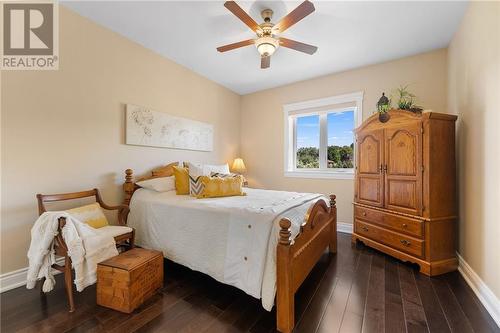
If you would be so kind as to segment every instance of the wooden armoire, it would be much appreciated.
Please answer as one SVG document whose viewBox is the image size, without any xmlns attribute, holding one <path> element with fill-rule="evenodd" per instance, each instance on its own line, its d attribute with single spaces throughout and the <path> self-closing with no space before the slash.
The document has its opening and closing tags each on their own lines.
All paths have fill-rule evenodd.
<svg viewBox="0 0 500 333">
<path fill-rule="evenodd" d="M 456 248 L 457 210 L 456 195 L 455 138 L 455 126 L 456 116 L 432 112 L 425 112 L 418 114 L 400 110 L 391 110 L 389 122 L 381 123 L 376 114 L 367 119 L 356 131 L 356 157 L 354 211 L 354 231 L 352 237 L 353 242 L 360 241 L 369 246 L 402 260 L 418 264 L 422 273 L 433 276 L 457 269 Z"/>
</svg>

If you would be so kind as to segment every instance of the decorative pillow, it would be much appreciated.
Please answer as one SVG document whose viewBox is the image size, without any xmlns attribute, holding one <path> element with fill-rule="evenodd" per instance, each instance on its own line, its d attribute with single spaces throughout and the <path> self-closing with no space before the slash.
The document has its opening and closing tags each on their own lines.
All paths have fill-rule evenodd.
<svg viewBox="0 0 500 333">
<path fill-rule="evenodd" d="M 203 170 L 203 175 L 209 176 L 212 172 L 223 174 L 228 174 L 230 173 L 229 166 L 227 163 L 226 164 L 218 165 L 209 165 L 207 164 L 202 166 Z"/>
<path fill-rule="evenodd" d="M 179 163 L 178 162 L 174 162 L 162 167 L 152 170 L 152 177 L 169 177 L 173 175 L 174 173 L 174 169 L 173 171 L 174 166 L 178 166 Z"/>
<path fill-rule="evenodd" d="M 176 189 L 175 182 L 175 176 L 172 176 L 168 177 L 163 177 L 153 178 L 146 180 L 140 181 L 136 183 L 140 187 L 148 189 L 159 192 L 164 192 L 171 191 Z"/>
<path fill-rule="evenodd" d="M 201 178 L 204 174 L 203 170 L 203 166 L 190 163 L 187 163 L 189 172 L 189 194 L 192 196 L 196 196 L 201 193 L 202 189 L 203 189 L 203 185 L 201 182 Z"/>
<path fill-rule="evenodd" d="M 225 178 L 217 177 L 201 176 L 200 180 L 203 187 L 202 191 L 195 197 L 200 198 L 211 198 L 215 197 L 238 196 L 243 196 L 247 194 L 242 191 L 243 183 L 243 177 L 239 175 L 235 177 L 229 177 Z"/>
<path fill-rule="evenodd" d="M 231 178 L 239 176 L 239 174 L 231 173 L 225 173 L 211 172 L 210 176 L 212 177 L 227 178 Z"/>
<path fill-rule="evenodd" d="M 175 181 L 176 194 L 179 195 L 184 195 L 189 194 L 189 176 L 188 169 L 183 167 L 173 166 Z"/>
<path fill-rule="evenodd" d="M 100 228 L 109 225 L 108 221 L 101 208 L 98 203 L 95 203 L 87 205 L 67 210 L 66 212 L 78 220 L 89 225 L 94 228 Z"/>
<path fill-rule="evenodd" d="M 204 185 L 200 180 L 200 176 L 209 176 L 212 172 L 224 174 L 229 174 L 229 167 L 227 163 L 222 165 L 204 165 L 187 162 L 186 164 L 189 170 L 189 192 L 191 196 L 198 196 L 203 190 Z"/>
</svg>

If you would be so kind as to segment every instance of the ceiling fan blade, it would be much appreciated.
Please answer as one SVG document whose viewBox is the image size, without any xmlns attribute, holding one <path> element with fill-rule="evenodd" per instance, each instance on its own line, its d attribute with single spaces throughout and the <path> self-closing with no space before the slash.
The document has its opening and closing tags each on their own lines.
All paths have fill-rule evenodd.
<svg viewBox="0 0 500 333">
<path fill-rule="evenodd" d="M 254 31 L 260 30 L 260 26 L 234 1 L 225 1 L 224 6 L 236 16 L 251 29 Z"/>
<path fill-rule="evenodd" d="M 289 48 L 302 52 L 312 55 L 313 54 L 317 51 L 318 47 L 293 40 L 281 37 L 278 39 L 280 40 L 280 44 L 281 46 Z"/>
<path fill-rule="evenodd" d="M 312 2 L 306 0 L 278 22 L 273 28 L 274 29 L 278 30 L 279 33 L 281 33 L 304 18 L 316 10 Z"/>
<path fill-rule="evenodd" d="M 217 48 L 217 51 L 222 52 L 230 51 L 231 50 L 242 47 L 254 44 L 256 42 L 252 39 L 247 40 L 234 43 L 222 46 Z"/>
<path fill-rule="evenodd" d="M 265 56 L 261 57 L 261 69 L 265 69 L 270 67 L 270 58 L 272 57 L 268 56 L 263 57 Z"/>
</svg>

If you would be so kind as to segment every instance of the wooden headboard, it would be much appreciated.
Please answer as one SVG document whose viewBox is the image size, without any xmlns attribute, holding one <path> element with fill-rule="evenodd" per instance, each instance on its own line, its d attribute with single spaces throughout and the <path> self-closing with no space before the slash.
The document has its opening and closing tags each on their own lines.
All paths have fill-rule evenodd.
<svg viewBox="0 0 500 333">
<path fill-rule="evenodd" d="M 123 185 L 124 195 L 124 199 L 123 203 L 128 206 L 132 197 L 133 193 L 140 187 L 136 183 L 133 178 L 133 170 L 128 168 L 125 172 L 125 181 Z M 167 177 L 172 176 L 174 171 L 173 167 L 178 166 L 179 162 L 175 162 L 158 168 L 153 169 L 150 174 L 144 177 L 138 179 L 137 182 L 149 179 L 161 177 Z"/>
</svg>

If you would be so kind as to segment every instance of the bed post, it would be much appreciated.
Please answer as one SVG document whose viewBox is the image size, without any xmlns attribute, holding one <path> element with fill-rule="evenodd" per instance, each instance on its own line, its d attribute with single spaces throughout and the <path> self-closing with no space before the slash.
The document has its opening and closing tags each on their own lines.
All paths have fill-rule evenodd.
<svg viewBox="0 0 500 333">
<path fill-rule="evenodd" d="M 124 201 L 123 203 L 128 206 L 130 202 L 132 196 L 134 192 L 135 185 L 133 181 L 133 170 L 128 168 L 125 172 L 126 176 L 125 177 L 125 183 L 123 184 L 124 196 Z"/>
<path fill-rule="evenodd" d="M 279 221 L 280 228 L 279 237 L 279 242 L 277 248 L 277 330 L 283 333 L 290 333 L 294 326 L 294 293 L 292 283 L 291 260 L 291 253 L 290 249 L 291 241 L 291 233 L 290 229 L 291 225 L 291 220 L 284 218 Z"/>
<path fill-rule="evenodd" d="M 331 235 L 329 247 L 329 252 L 332 253 L 336 253 L 337 251 L 337 214 L 336 199 L 336 195 L 331 194 L 333 195 L 330 195 L 330 208 L 331 224 L 330 229 Z"/>
</svg>

